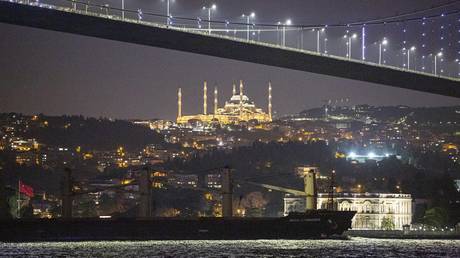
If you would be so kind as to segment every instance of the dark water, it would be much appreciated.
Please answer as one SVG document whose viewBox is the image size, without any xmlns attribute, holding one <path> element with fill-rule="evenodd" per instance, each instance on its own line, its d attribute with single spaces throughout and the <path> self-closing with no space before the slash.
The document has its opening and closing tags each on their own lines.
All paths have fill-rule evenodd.
<svg viewBox="0 0 460 258">
<path fill-rule="evenodd" d="M 246 241 L 158 241 L 120 242 L 116 241 L 63 243 L 0 243 L 0 257 L 136 257 L 460 257 L 460 240 L 384 240 L 360 238 L 353 238 L 349 240 L 268 240 Z"/>
</svg>

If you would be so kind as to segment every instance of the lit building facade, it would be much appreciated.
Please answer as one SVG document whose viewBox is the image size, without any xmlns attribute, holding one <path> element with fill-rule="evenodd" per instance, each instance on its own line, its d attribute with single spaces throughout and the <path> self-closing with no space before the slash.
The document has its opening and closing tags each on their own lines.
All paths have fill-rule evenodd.
<svg viewBox="0 0 460 258">
<path fill-rule="evenodd" d="M 337 206 L 337 210 L 344 211 L 358 211 L 353 219 L 352 226 L 353 229 L 368 230 L 380 230 L 388 227 L 389 223 L 394 230 L 402 230 L 404 225 L 410 225 L 412 222 L 412 199 L 410 194 L 378 193 L 341 193 L 334 197 Z M 305 211 L 305 198 L 292 196 L 287 195 L 284 199 L 284 215 L 287 215 L 291 212 L 301 212 Z M 324 193 L 319 193 L 317 201 L 317 209 L 327 209 L 328 194 Z"/>
<path fill-rule="evenodd" d="M 186 124 L 192 121 L 199 121 L 203 123 L 217 123 L 222 125 L 231 124 L 237 124 L 244 121 L 253 121 L 255 120 L 260 123 L 267 123 L 272 121 L 272 90 L 271 83 L 269 83 L 268 92 L 268 111 L 266 114 L 261 108 L 257 108 L 254 102 L 249 99 L 244 93 L 244 86 L 242 81 L 240 81 L 239 95 L 236 90 L 236 85 L 233 85 L 233 94 L 229 101 L 227 101 L 223 107 L 218 107 L 218 89 L 214 88 L 214 109 L 212 113 L 208 114 L 207 91 L 208 91 L 207 82 L 204 82 L 203 93 L 203 113 L 194 115 L 182 115 L 182 91 L 179 87 L 178 94 L 178 109 L 177 124 Z"/>
</svg>

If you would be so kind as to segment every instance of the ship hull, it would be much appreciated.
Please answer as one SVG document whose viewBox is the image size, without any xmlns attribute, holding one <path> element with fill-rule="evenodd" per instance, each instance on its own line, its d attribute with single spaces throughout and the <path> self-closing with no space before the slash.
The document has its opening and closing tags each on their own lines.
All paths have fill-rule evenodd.
<svg viewBox="0 0 460 258">
<path fill-rule="evenodd" d="M 351 227 L 351 221 L 355 212 L 346 212 L 316 211 L 306 214 L 297 214 L 279 218 L 210 218 L 188 219 L 165 218 L 143 219 L 81 219 L 63 220 L 59 219 L 45 220 L 16 220 L 0 222 L 0 241 L 9 242 L 44 241 L 75 241 L 98 240 L 226 240 L 259 239 L 300 239 L 323 238 L 341 234 Z"/>
</svg>

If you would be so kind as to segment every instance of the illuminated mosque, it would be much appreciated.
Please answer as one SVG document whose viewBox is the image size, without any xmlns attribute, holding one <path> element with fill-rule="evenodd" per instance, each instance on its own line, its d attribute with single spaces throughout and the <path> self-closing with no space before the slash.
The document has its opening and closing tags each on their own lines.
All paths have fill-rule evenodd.
<svg viewBox="0 0 460 258">
<path fill-rule="evenodd" d="M 214 89 L 214 111 L 212 114 L 208 114 L 207 109 L 207 83 L 205 80 L 203 90 L 203 113 L 194 115 L 182 115 L 182 92 L 180 87 L 178 91 L 178 109 L 177 124 L 186 124 L 192 121 L 200 121 L 204 123 L 218 123 L 223 125 L 232 124 L 237 124 L 246 121 L 256 121 L 260 123 L 267 123 L 272 121 L 272 89 L 271 84 L 269 81 L 268 92 L 268 113 L 265 113 L 261 108 L 257 108 L 254 102 L 249 99 L 244 93 L 243 81 L 240 81 L 239 94 L 236 91 L 236 85 L 233 83 L 233 94 L 229 101 L 226 101 L 223 107 L 218 107 L 218 90 L 216 86 Z"/>
</svg>

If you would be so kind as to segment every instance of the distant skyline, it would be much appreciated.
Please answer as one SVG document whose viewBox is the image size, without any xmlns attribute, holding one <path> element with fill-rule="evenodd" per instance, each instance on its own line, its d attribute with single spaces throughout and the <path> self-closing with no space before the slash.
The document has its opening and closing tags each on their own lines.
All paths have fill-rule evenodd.
<svg viewBox="0 0 460 258">
<path fill-rule="evenodd" d="M 0 45 L 0 112 L 18 112 L 28 114 L 44 113 L 50 115 L 72 114 L 97 117 L 128 118 L 155 118 L 174 119 L 177 112 L 177 88 L 182 87 L 184 114 L 194 114 L 202 111 L 202 84 L 205 79 L 212 88 L 217 84 L 219 91 L 219 103 L 223 103 L 231 97 L 232 81 L 244 80 L 246 94 L 261 108 L 267 110 L 267 92 L 268 80 L 273 82 L 273 109 L 279 115 L 299 112 L 304 109 L 321 106 L 324 100 L 350 98 L 350 104 L 429 106 L 443 106 L 460 105 L 460 99 L 440 96 L 350 80 L 199 55 L 54 32 L 10 25 L 0 24 L 2 39 Z M 261 21 L 267 20 L 271 9 L 280 17 L 293 17 L 294 21 L 305 22 L 324 22 L 326 16 L 337 21 L 352 21 L 374 17 L 388 16 L 407 11 L 421 9 L 448 1 L 407 0 L 402 3 L 398 1 L 376 0 L 372 1 L 344 0 L 339 4 L 334 1 L 294 1 L 280 9 L 278 1 L 236 0 L 232 3 L 242 3 L 238 8 L 223 1 L 215 2 L 234 16 L 242 10 L 255 10 L 262 15 Z M 203 1 L 186 1 L 176 0 L 176 10 L 182 15 L 187 9 L 203 5 Z M 153 8 L 163 3 L 159 0 Z M 209 98 L 208 107 L 213 106 Z"/>
</svg>

